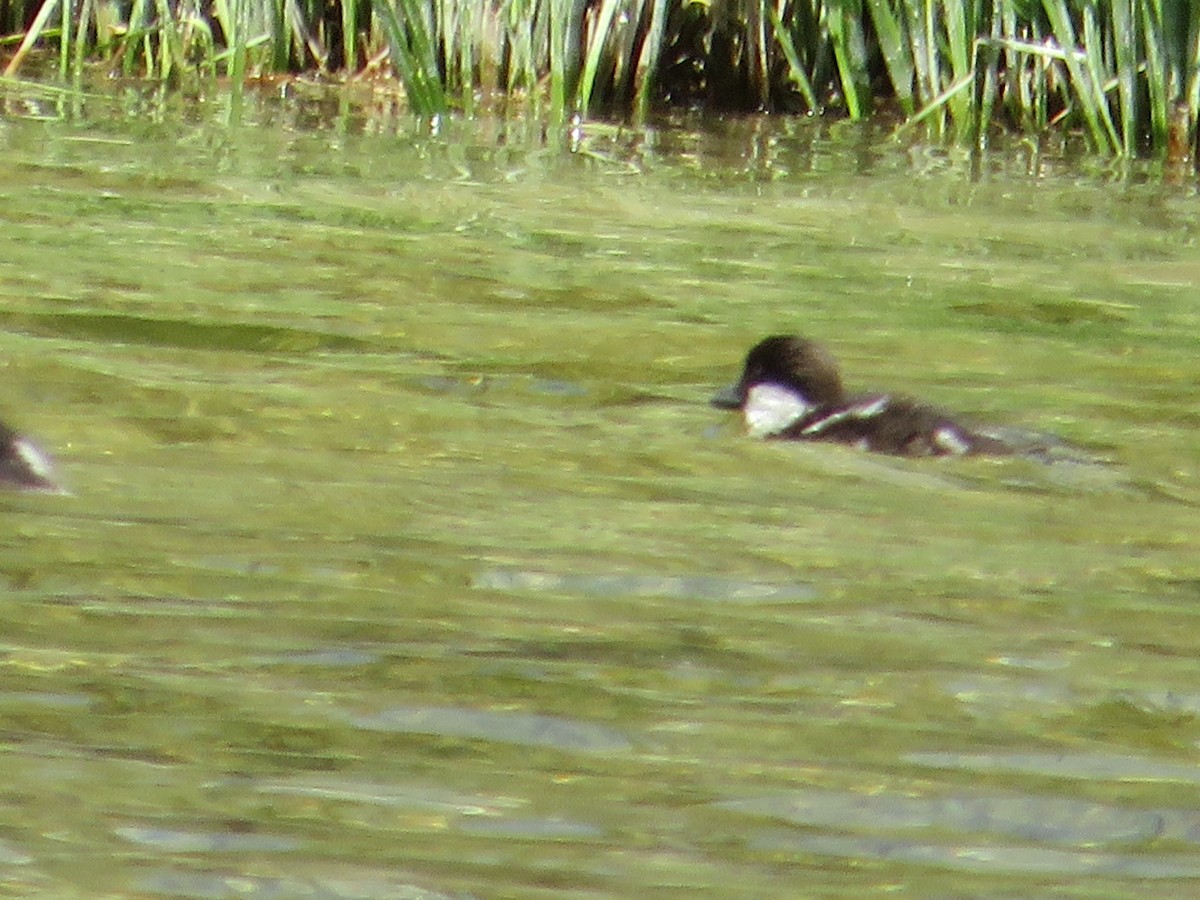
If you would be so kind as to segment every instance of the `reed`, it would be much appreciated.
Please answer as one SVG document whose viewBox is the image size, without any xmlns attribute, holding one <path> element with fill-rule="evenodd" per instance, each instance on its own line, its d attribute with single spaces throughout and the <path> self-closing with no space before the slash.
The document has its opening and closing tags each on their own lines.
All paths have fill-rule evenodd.
<svg viewBox="0 0 1200 900">
<path fill-rule="evenodd" d="M 479 97 L 499 92 L 547 107 L 560 122 L 573 112 L 639 118 L 658 107 L 674 105 L 740 110 L 835 112 L 855 119 L 894 109 L 906 123 L 958 141 L 982 144 L 1000 126 L 1036 136 L 1054 128 L 1080 130 L 1097 151 L 1114 155 L 1193 154 L 1200 99 L 1200 0 L 615 0 L 212 0 L 12 0 L 0 7 L 0 51 L 11 53 L 4 73 L 11 77 L 39 45 L 56 54 L 57 70 L 63 79 L 92 62 L 171 83 L 197 75 L 227 75 L 236 85 L 258 75 L 307 71 L 353 79 L 386 70 L 400 81 L 413 111 L 430 116 L 455 108 L 472 113 Z"/>
</svg>

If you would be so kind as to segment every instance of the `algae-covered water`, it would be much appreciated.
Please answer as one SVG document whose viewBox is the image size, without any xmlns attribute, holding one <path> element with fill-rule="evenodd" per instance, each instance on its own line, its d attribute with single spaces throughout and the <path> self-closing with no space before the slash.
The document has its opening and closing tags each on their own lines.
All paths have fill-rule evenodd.
<svg viewBox="0 0 1200 900">
<path fill-rule="evenodd" d="M 45 444 L 73 495 L 0 497 L 0 893 L 57 897 L 1184 896 L 1200 884 L 1200 514 L 1199 203 L 1191 183 L 1108 179 L 1021 150 L 973 161 L 845 125 L 795 120 L 677 124 L 630 132 L 591 123 L 561 141 L 524 120 L 421 123 L 334 105 L 249 101 L 242 124 L 228 124 L 221 105 L 153 105 L 119 92 L 69 114 L 10 101 L 0 122 L 0 414 Z M 853 387 L 904 390 L 982 421 L 1058 434 L 1105 464 L 1048 466 L 1026 460 L 901 461 L 828 446 L 753 442 L 707 401 L 760 336 L 792 330 L 826 341 Z"/>
</svg>

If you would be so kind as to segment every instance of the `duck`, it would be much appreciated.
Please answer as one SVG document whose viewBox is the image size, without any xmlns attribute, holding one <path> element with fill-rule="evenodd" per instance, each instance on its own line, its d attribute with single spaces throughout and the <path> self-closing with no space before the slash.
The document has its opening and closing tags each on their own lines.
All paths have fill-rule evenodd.
<svg viewBox="0 0 1200 900">
<path fill-rule="evenodd" d="M 797 335 L 777 335 L 764 338 L 747 353 L 739 381 L 714 395 L 711 402 L 715 407 L 741 411 L 748 434 L 758 438 L 839 443 L 874 452 L 906 457 L 938 457 L 984 455 L 1001 456 L 1033 451 L 1037 448 L 1019 446 L 985 429 L 967 426 L 948 413 L 907 396 L 890 394 L 846 395 L 835 359 L 819 342 Z"/>
<path fill-rule="evenodd" d="M 53 465 L 48 457 L 30 440 L 5 423 L 0 421 L 0 487 L 17 490 L 62 493 L 63 489 L 55 478 Z"/>
</svg>

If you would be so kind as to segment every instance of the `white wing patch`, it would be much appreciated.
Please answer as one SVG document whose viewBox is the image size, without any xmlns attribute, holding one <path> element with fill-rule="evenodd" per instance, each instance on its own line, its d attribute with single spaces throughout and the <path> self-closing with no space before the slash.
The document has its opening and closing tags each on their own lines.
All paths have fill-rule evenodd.
<svg viewBox="0 0 1200 900">
<path fill-rule="evenodd" d="M 877 397 L 868 398 L 815 421 L 803 429 L 802 434 L 807 435 L 817 434 L 831 426 L 848 419 L 868 419 L 878 415 L 886 409 L 890 401 L 890 395 L 884 395 Z"/>
<path fill-rule="evenodd" d="M 41 479 L 45 484 L 40 485 L 18 484 L 18 486 L 28 488 L 33 491 L 47 491 L 55 493 L 66 493 L 62 488 L 54 484 L 54 467 L 50 462 L 49 457 L 24 438 L 16 438 L 9 447 L 13 453 L 34 478 Z"/>
<path fill-rule="evenodd" d="M 33 474 L 40 478 L 49 481 L 53 481 L 53 470 L 49 459 L 35 446 L 24 438 L 18 438 L 12 445 L 15 453 Z"/>
<path fill-rule="evenodd" d="M 813 410 L 815 406 L 808 404 L 803 397 L 793 390 L 776 384 L 765 383 L 749 388 L 743 408 L 743 417 L 749 434 L 753 437 L 766 437 L 778 434 Z"/>
<path fill-rule="evenodd" d="M 964 455 L 970 452 L 972 446 L 958 429 L 946 425 L 935 430 L 933 436 L 933 442 L 936 446 L 947 454 Z"/>
</svg>

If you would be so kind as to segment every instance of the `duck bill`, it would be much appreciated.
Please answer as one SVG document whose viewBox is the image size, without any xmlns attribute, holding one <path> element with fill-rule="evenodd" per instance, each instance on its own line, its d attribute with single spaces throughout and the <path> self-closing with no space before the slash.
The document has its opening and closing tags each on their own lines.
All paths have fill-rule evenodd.
<svg viewBox="0 0 1200 900">
<path fill-rule="evenodd" d="M 741 408 L 743 401 L 743 395 L 741 383 L 734 383 L 717 392 L 709 401 L 711 405 L 718 408 L 735 410 Z"/>
</svg>

